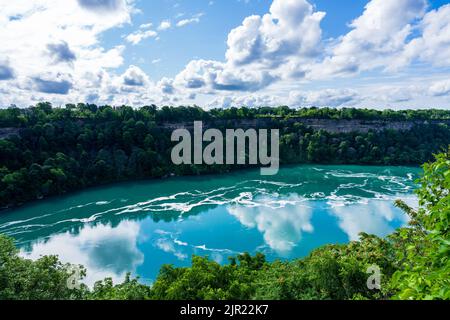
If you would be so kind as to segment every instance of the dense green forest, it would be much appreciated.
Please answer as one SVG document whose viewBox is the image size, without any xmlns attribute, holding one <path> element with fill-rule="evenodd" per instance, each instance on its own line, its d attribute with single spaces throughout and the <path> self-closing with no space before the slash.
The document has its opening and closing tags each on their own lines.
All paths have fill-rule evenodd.
<svg viewBox="0 0 450 320">
<path fill-rule="evenodd" d="M 0 109 L 0 127 L 8 127 L 23 126 L 45 120 L 50 121 L 63 120 L 69 118 L 107 120 L 131 119 L 152 120 L 156 122 L 171 121 L 186 121 L 220 119 L 251 119 L 261 117 L 289 117 L 323 119 L 336 119 L 383 120 L 450 120 L 450 111 L 439 109 L 405 110 L 396 110 L 386 109 L 380 110 L 356 108 L 300 108 L 294 109 L 286 106 L 251 108 L 243 107 L 239 108 L 215 109 L 208 111 L 196 106 L 192 107 L 183 106 L 175 107 L 165 106 L 159 109 L 156 105 L 146 106 L 136 109 L 126 106 L 119 107 L 103 106 L 98 106 L 94 104 L 68 104 L 63 107 L 55 108 L 49 103 L 39 103 L 34 107 L 23 109 L 12 106 L 8 108 Z"/>
<path fill-rule="evenodd" d="M 424 173 L 419 182 L 422 186 L 417 192 L 419 207 L 416 211 L 399 200 L 396 205 L 403 209 L 411 218 L 409 226 L 397 230 L 385 239 L 361 233 L 361 239 L 344 245 L 328 245 L 313 251 L 308 257 L 288 262 L 276 261 L 270 264 L 261 253 L 253 257 L 247 254 L 230 258 L 229 264 L 221 266 L 205 257 L 193 257 L 191 267 L 178 268 L 168 265 L 163 266 L 157 279 L 151 287 L 139 283 L 139 279 L 128 278 L 122 284 L 114 284 L 110 278 L 97 283 L 90 289 L 83 285 L 78 289 L 69 289 L 67 285 L 70 276 L 70 265 L 64 265 L 55 257 L 43 257 L 36 261 L 20 258 L 12 240 L 0 235 L 0 299 L 82 299 L 101 300 L 174 299 L 178 300 L 193 299 L 407 299 L 450 299 L 450 235 L 449 231 L 450 209 L 450 151 L 437 156 L 435 161 L 424 165 Z M 380 289 L 369 290 L 367 286 L 367 268 L 374 265 L 378 266 L 382 273 Z"/>
<path fill-rule="evenodd" d="M 235 108 L 206 111 L 198 107 L 165 107 L 147 106 L 137 109 L 125 106 L 120 107 L 100 106 L 87 104 L 69 105 L 54 109 L 50 103 L 40 103 L 33 107 L 22 109 L 12 107 L 0 110 L 0 208 L 15 206 L 26 202 L 91 186 L 112 182 L 136 179 L 159 178 L 169 175 L 191 175 L 229 171 L 240 167 L 216 166 L 173 165 L 169 158 L 173 144 L 170 140 L 171 131 L 162 125 L 167 122 L 228 120 L 218 129 L 232 128 L 234 121 L 241 119 L 272 118 L 271 128 L 281 128 L 280 154 L 282 164 L 301 163 L 343 164 L 404 165 L 418 165 L 430 160 L 433 154 L 450 144 L 450 129 L 448 125 L 434 123 L 430 120 L 450 120 L 450 111 L 438 110 L 415 110 L 400 111 L 386 110 L 314 108 L 291 109 L 287 107 L 269 108 Z M 412 121 L 425 120 L 414 125 L 410 131 L 388 130 L 362 132 L 331 133 L 323 130 L 314 130 L 302 123 L 301 118 L 348 120 Z"/>
</svg>

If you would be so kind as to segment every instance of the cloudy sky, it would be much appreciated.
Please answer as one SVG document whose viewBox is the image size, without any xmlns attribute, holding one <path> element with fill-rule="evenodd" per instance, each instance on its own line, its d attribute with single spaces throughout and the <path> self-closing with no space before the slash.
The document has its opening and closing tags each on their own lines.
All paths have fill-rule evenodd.
<svg viewBox="0 0 450 320">
<path fill-rule="evenodd" d="M 148 104 L 169 105 L 196 104 L 206 108 L 216 107 L 269 105 L 395 108 L 450 108 L 450 1 L 442 0 L 180 0 L 28 0 L 18 1 L 0 0 L 0 106 L 6 107 L 12 104 L 23 107 L 42 101 L 49 101 L 56 105 L 81 102 L 116 105 L 126 104 L 137 106 Z"/>
</svg>

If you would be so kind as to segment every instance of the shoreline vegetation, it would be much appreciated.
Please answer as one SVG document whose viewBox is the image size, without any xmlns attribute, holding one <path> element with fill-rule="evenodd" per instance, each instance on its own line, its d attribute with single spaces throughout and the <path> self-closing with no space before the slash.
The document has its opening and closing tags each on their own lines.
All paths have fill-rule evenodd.
<svg viewBox="0 0 450 320">
<path fill-rule="evenodd" d="M 34 200 L 113 182 L 175 176 L 212 174 L 230 172 L 234 168 L 227 166 L 171 165 L 170 152 L 173 145 L 170 138 L 173 123 L 182 125 L 197 120 L 216 125 L 221 130 L 246 123 L 250 126 L 281 129 L 280 144 L 281 164 L 417 165 L 433 160 L 433 154 L 441 152 L 432 163 L 426 163 L 417 193 L 420 207 L 414 210 L 399 200 L 396 204 L 412 218 L 409 226 L 397 230 L 385 239 L 363 233 L 360 240 L 343 245 L 328 245 L 314 250 L 308 257 L 287 262 L 267 262 L 262 254 L 231 256 L 227 265 L 220 265 L 206 257 L 193 256 L 191 268 L 180 268 L 164 265 L 152 286 L 146 286 L 128 276 L 122 284 L 114 284 L 110 278 L 100 281 L 91 289 L 82 284 L 79 288 L 70 289 L 68 285 L 74 278 L 73 266 L 62 264 L 56 256 L 46 256 L 34 262 L 20 257 L 12 239 L 0 235 L 0 299 L 90 299 L 127 299 L 194 300 L 215 299 L 236 300 L 247 299 L 450 299 L 449 227 L 450 207 L 450 153 L 445 151 L 450 144 L 450 111 L 438 110 L 407 111 L 315 108 L 291 109 L 286 107 L 250 109 L 246 108 L 204 111 L 198 107 L 158 108 L 151 106 L 135 109 L 125 106 L 116 108 L 83 104 L 54 108 L 47 102 L 27 109 L 10 108 L 0 110 L 0 207 L 13 206 Z M 352 131 L 319 129 L 307 125 L 299 119 L 327 119 L 331 121 L 379 121 L 383 123 L 408 122 L 408 128 L 377 127 Z M 381 290 L 369 290 L 367 284 L 367 269 L 374 266 L 381 268 Z M 81 265 L 81 279 L 86 271 Z M 243 170 L 252 166 L 238 166 Z M 260 118 L 271 120 L 260 122 Z"/>
<path fill-rule="evenodd" d="M 389 110 L 314 108 L 291 109 L 284 106 L 276 108 L 239 108 L 204 110 L 198 107 L 163 107 L 159 109 L 153 105 L 136 109 L 126 106 L 116 107 L 81 104 L 55 108 L 49 103 L 39 103 L 34 107 L 20 109 L 13 106 L 6 109 L 0 109 L 0 210 L 16 207 L 32 201 L 117 182 L 166 178 L 172 176 L 190 176 L 225 173 L 238 169 L 254 168 L 248 165 L 233 166 L 221 165 L 173 165 L 170 159 L 171 148 L 176 144 L 170 140 L 172 130 L 182 127 L 188 129 L 196 121 L 201 121 L 220 130 L 242 128 L 280 129 L 280 165 L 301 164 L 327 164 L 416 166 L 431 160 L 433 154 L 443 151 L 450 143 L 450 111 L 436 109 L 395 111 Z"/>
<path fill-rule="evenodd" d="M 412 208 L 398 200 L 395 205 L 408 214 L 411 219 L 407 227 L 400 228 L 384 239 L 373 235 L 361 234 L 360 240 L 341 245 L 330 244 L 314 250 L 308 257 L 287 262 L 281 261 L 267 262 L 262 254 L 251 255 L 245 254 L 229 258 L 229 264 L 220 265 L 206 257 L 193 256 L 191 267 L 177 268 L 170 265 L 163 265 L 155 282 L 151 286 L 143 285 L 128 275 L 123 283 L 114 284 L 111 278 L 97 282 L 92 289 L 82 284 L 77 289 L 67 285 L 74 280 L 73 265 L 64 265 L 54 256 L 43 257 L 36 261 L 27 260 L 19 257 L 12 239 L 0 235 L 0 299 L 19 300 L 196 300 L 382 300 L 390 299 L 401 300 L 450 300 L 450 236 L 449 231 L 450 209 L 450 149 L 446 152 L 436 155 L 434 161 L 423 165 L 423 175 L 418 181 L 420 188 L 416 191 L 419 201 L 419 208 Z M 380 289 L 370 290 L 367 285 L 368 271 L 376 267 L 381 271 Z M 82 266 L 78 266 L 81 280 L 86 273 Z"/>
</svg>

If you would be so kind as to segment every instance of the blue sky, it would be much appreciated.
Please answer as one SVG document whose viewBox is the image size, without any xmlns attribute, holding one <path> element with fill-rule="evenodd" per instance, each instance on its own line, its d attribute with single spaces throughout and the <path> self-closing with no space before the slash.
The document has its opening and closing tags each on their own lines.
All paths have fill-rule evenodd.
<svg viewBox="0 0 450 320">
<path fill-rule="evenodd" d="M 215 60 L 224 60 L 224 55 L 227 48 L 226 42 L 229 31 L 240 25 L 245 17 L 252 15 L 262 15 L 268 12 L 272 1 L 216 0 L 211 6 L 208 0 L 186 0 L 182 1 L 172 0 L 139 0 L 136 6 L 142 10 L 142 14 L 137 14 L 133 20 L 133 25 L 125 26 L 122 31 L 123 35 L 133 32 L 136 26 L 151 22 L 156 25 L 165 20 L 169 19 L 173 22 L 188 18 L 200 13 L 204 13 L 200 23 L 193 24 L 187 28 L 182 28 L 165 32 L 158 41 L 143 41 L 140 45 L 127 48 L 125 55 L 126 59 L 136 64 L 145 71 L 157 78 L 165 76 L 174 76 L 180 72 L 189 61 L 199 58 Z M 318 10 L 326 11 L 327 15 L 323 22 L 324 37 L 338 37 L 349 30 L 348 23 L 363 12 L 364 7 L 368 0 L 341 0 L 337 1 L 323 0 L 310 2 L 315 4 Z M 108 47 L 112 47 L 121 43 L 121 39 L 117 38 L 117 30 L 110 30 L 103 38 Z M 150 62 L 158 59 L 162 60 L 156 64 Z M 121 68 L 126 69 L 126 65 Z"/>
<path fill-rule="evenodd" d="M 160 105 L 197 104 L 206 108 L 216 107 L 273 105 L 310 106 L 397 108 L 450 108 L 450 1 L 438 0 L 213 0 L 66 0 L 39 0 L 15 3 L 5 0 L 0 0 L 0 42 L 5 45 L 0 49 L 0 106 L 5 107 L 11 104 L 27 106 L 43 100 L 59 105 L 71 102 L 89 102 L 114 105 L 127 104 L 138 106 L 153 103 Z"/>
</svg>

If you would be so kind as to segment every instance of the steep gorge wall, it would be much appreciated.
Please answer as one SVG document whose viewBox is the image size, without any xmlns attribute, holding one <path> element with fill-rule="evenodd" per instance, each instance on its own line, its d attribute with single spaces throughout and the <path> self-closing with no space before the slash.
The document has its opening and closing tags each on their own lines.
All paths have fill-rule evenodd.
<svg viewBox="0 0 450 320">
<path fill-rule="evenodd" d="M 300 123 L 315 130 L 324 130 L 333 133 L 363 132 L 368 132 L 369 130 L 378 131 L 389 129 L 400 131 L 412 129 L 415 125 L 434 124 L 445 124 L 450 126 L 450 120 L 406 121 L 393 121 L 371 120 L 344 120 L 322 119 L 289 118 L 284 120 L 285 126 L 290 126 L 296 123 Z M 256 119 L 215 120 L 202 123 L 205 129 L 212 128 L 240 128 L 244 129 L 255 128 L 279 128 L 281 119 L 265 118 L 254 118 Z M 184 129 L 193 130 L 193 121 L 185 122 L 167 122 L 158 125 L 158 128 L 167 130 Z M 14 135 L 20 134 L 20 128 L 0 128 L 0 139 L 6 139 Z"/>
<path fill-rule="evenodd" d="M 300 123 L 315 130 L 323 130 L 334 133 L 363 132 L 367 132 L 371 130 L 378 131 L 389 129 L 400 131 L 409 130 L 417 125 L 432 124 L 445 124 L 450 126 L 450 120 L 409 121 L 393 121 L 371 120 L 347 120 L 317 119 L 290 118 L 285 120 L 286 125 L 292 125 L 296 123 Z M 279 120 L 275 120 L 270 118 L 258 118 L 256 119 L 219 120 L 217 120 L 203 123 L 204 128 L 223 127 L 248 129 L 249 128 L 273 128 L 279 126 Z M 176 123 L 166 123 L 159 125 L 163 129 L 168 129 L 172 130 L 185 128 L 191 130 L 193 127 L 193 122 L 180 122 Z"/>
<path fill-rule="evenodd" d="M 18 128 L 0 128 L 0 140 L 2 139 L 6 139 L 14 135 L 18 135 L 20 133 L 20 129 Z"/>
</svg>

